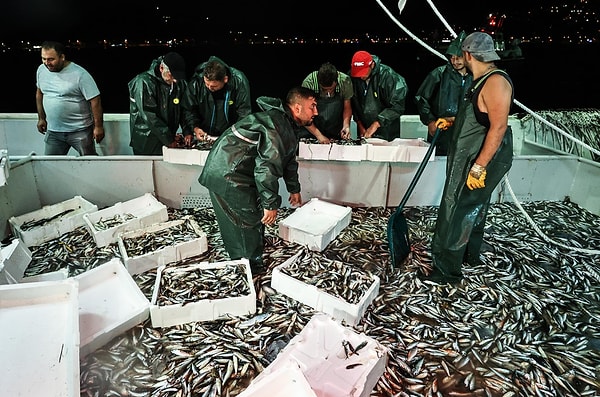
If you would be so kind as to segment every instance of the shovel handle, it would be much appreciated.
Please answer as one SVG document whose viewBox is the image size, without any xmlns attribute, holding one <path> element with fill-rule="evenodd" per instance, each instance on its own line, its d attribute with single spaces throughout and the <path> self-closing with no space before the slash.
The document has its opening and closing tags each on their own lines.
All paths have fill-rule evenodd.
<svg viewBox="0 0 600 397">
<path fill-rule="evenodd" d="M 435 132 L 429 147 L 413 178 L 398 207 L 398 209 L 402 209 L 408 200 L 427 164 L 432 153 L 435 148 L 435 144 L 441 131 L 442 130 L 438 127 Z"/>
</svg>

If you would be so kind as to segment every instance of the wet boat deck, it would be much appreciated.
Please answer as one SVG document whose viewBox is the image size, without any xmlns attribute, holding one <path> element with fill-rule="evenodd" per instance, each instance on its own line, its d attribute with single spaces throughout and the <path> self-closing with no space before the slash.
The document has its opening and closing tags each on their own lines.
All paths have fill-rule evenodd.
<svg viewBox="0 0 600 397">
<path fill-rule="evenodd" d="M 430 266 L 429 244 L 435 223 L 437 207 L 405 207 L 405 215 L 411 235 L 412 252 L 404 266 L 390 268 L 386 231 L 387 221 L 395 208 L 353 208 L 350 224 L 320 255 L 354 265 L 378 275 L 381 280 L 380 292 L 355 329 L 377 340 L 390 349 L 387 367 L 371 396 L 415 395 L 464 396 L 515 396 L 519 395 L 590 396 L 600 395 L 600 255 L 595 251 L 600 245 L 600 218 L 570 202 L 543 201 L 521 204 L 545 237 L 541 237 L 513 203 L 492 204 L 487 219 L 481 265 L 474 268 L 463 267 L 464 278 L 459 285 L 440 285 L 421 282 L 417 277 L 420 268 Z M 276 224 L 266 229 L 265 262 L 270 270 L 254 279 L 258 298 L 256 315 L 209 322 L 199 322 L 164 328 L 152 328 L 149 320 L 116 337 L 106 345 L 85 357 L 80 363 L 82 396 L 231 396 L 239 394 L 258 373 L 274 359 L 278 351 L 301 330 L 314 313 L 312 309 L 270 288 L 270 271 L 304 247 L 280 240 Z M 70 275 L 75 275 L 121 255 L 115 243 L 99 250 L 85 229 L 79 228 L 59 238 L 32 249 L 33 258 L 25 276 L 67 268 Z M 227 261 L 212 209 L 169 209 L 169 221 L 191 214 L 207 234 L 209 250 L 202 255 L 185 261 Z M 143 293 L 150 299 L 156 274 L 154 269 L 134 277 Z M 282 209 L 278 220 L 290 214 L 290 209 Z"/>
</svg>

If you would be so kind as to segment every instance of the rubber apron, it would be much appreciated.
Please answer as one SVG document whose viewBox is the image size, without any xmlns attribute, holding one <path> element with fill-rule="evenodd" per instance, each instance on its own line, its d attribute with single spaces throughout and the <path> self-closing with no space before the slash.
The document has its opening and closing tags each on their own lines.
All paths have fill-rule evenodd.
<svg viewBox="0 0 600 397">
<path fill-rule="evenodd" d="M 480 262 L 479 256 L 482 243 L 486 216 L 491 195 L 496 186 L 511 167 L 513 154 L 512 130 L 509 125 L 498 150 L 486 168 L 487 172 L 484 188 L 471 190 L 466 185 L 467 175 L 483 145 L 488 129 L 476 120 L 474 105 L 483 83 L 491 73 L 482 77 L 469 92 L 473 94 L 473 100 L 466 98 L 458 113 L 453 135 L 451 139 L 447 161 L 446 179 L 432 243 L 432 250 L 434 265 L 449 281 L 459 280 L 462 276 L 461 265 L 465 261 L 474 265 Z"/>
<path fill-rule="evenodd" d="M 328 97 L 321 95 L 317 101 L 318 116 L 315 117 L 314 122 L 315 126 L 327 137 L 331 139 L 341 139 L 340 133 L 343 127 L 343 117 L 344 101 L 340 93 L 336 92 L 334 96 Z"/>
</svg>

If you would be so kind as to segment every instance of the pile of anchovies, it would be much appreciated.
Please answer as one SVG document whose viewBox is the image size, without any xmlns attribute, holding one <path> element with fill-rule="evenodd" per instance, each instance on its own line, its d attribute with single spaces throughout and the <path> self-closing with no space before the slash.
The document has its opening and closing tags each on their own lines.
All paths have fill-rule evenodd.
<svg viewBox="0 0 600 397">
<path fill-rule="evenodd" d="M 421 281 L 416 275 L 431 266 L 430 244 L 435 224 L 437 206 L 403 208 L 410 235 L 411 253 L 401 266 L 391 267 L 387 234 L 387 221 L 396 208 L 353 208 L 350 224 L 321 252 L 312 253 L 312 260 L 339 261 L 380 278 L 379 293 L 353 330 L 376 340 L 388 349 L 387 366 L 370 395 L 379 396 L 600 396 L 600 258 L 595 251 L 600 245 L 600 217 L 566 200 L 522 203 L 522 207 L 544 235 L 540 235 L 514 203 L 491 204 L 487 220 L 481 266 L 463 266 L 464 279 L 457 285 L 441 285 Z M 270 287 L 273 268 L 307 248 L 278 238 L 278 225 L 266 227 L 264 256 L 267 272 L 253 277 L 257 296 L 256 314 L 160 328 L 152 327 L 149 318 L 80 360 L 81 396 L 177 396 L 235 396 L 242 392 L 249 384 L 303 328 L 316 311 Z M 40 246 L 30 247 L 33 256 L 25 275 L 29 276 L 66 268 L 71 277 L 120 256 L 116 243 L 98 249 L 86 228 L 80 227 Z M 209 249 L 200 255 L 169 266 L 185 266 L 204 261 L 215 262 L 227 260 L 212 208 L 169 209 L 169 221 L 191 215 L 207 235 Z M 133 277 L 142 292 L 151 300 L 156 275 L 156 268 Z M 292 209 L 281 209 L 277 221 L 291 214 Z M 195 288 L 192 283 L 178 285 L 179 290 Z"/>
<path fill-rule="evenodd" d="M 573 109 L 572 111 L 568 110 L 544 110 L 537 113 L 545 123 L 535 118 L 533 120 L 534 141 L 557 149 L 564 152 L 574 154 L 578 156 L 590 158 L 595 161 L 599 161 L 600 157 L 580 144 L 576 144 L 572 139 L 568 139 L 568 135 L 563 134 L 556 131 L 547 124 L 554 125 L 592 148 L 600 148 L 600 134 L 598 134 L 600 122 L 600 111 L 597 109 Z M 527 120 L 531 116 L 526 116 L 523 120 Z"/>
</svg>

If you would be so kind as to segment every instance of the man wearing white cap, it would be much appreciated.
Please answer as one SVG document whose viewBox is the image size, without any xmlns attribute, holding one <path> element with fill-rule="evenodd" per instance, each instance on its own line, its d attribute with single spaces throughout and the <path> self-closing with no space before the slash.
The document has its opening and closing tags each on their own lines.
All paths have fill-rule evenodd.
<svg viewBox="0 0 600 397">
<path fill-rule="evenodd" d="M 513 84 L 507 73 L 497 68 L 493 61 L 501 59 L 495 51 L 492 36 L 482 32 L 474 32 L 467 36 L 461 46 L 466 64 L 473 75 L 473 82 L 460 106 L 454 123 L 455 129 L 448 148 L 446 179 L 432 242 L 433 273 L 420 278 L 439 283 L 458 283 L 462 278 L 462 264 L 466 263 L 471 267 L 481 265 L 480 253 L 483 240 L 485 222 L 490 198 L 493 191 L 512 165 L 513 152 L 512 131 L 507 121 L 513 100 Z"/>
<path fill-rule="evenodd" d="M 376 137 L 390 141 L 400 137 L 400 118 L 405 110 L 405 101 L 408 90 L 405 79 L 390 67 L 381 63 L 379 58 L 365 51 L 357 51 L 353 56 L 351 64 L 350 75 L 352 79 L 354 94 L 351 101 L 353 116 L 356 122 L 359 136 L 365 138 Z"/>
</svg>

